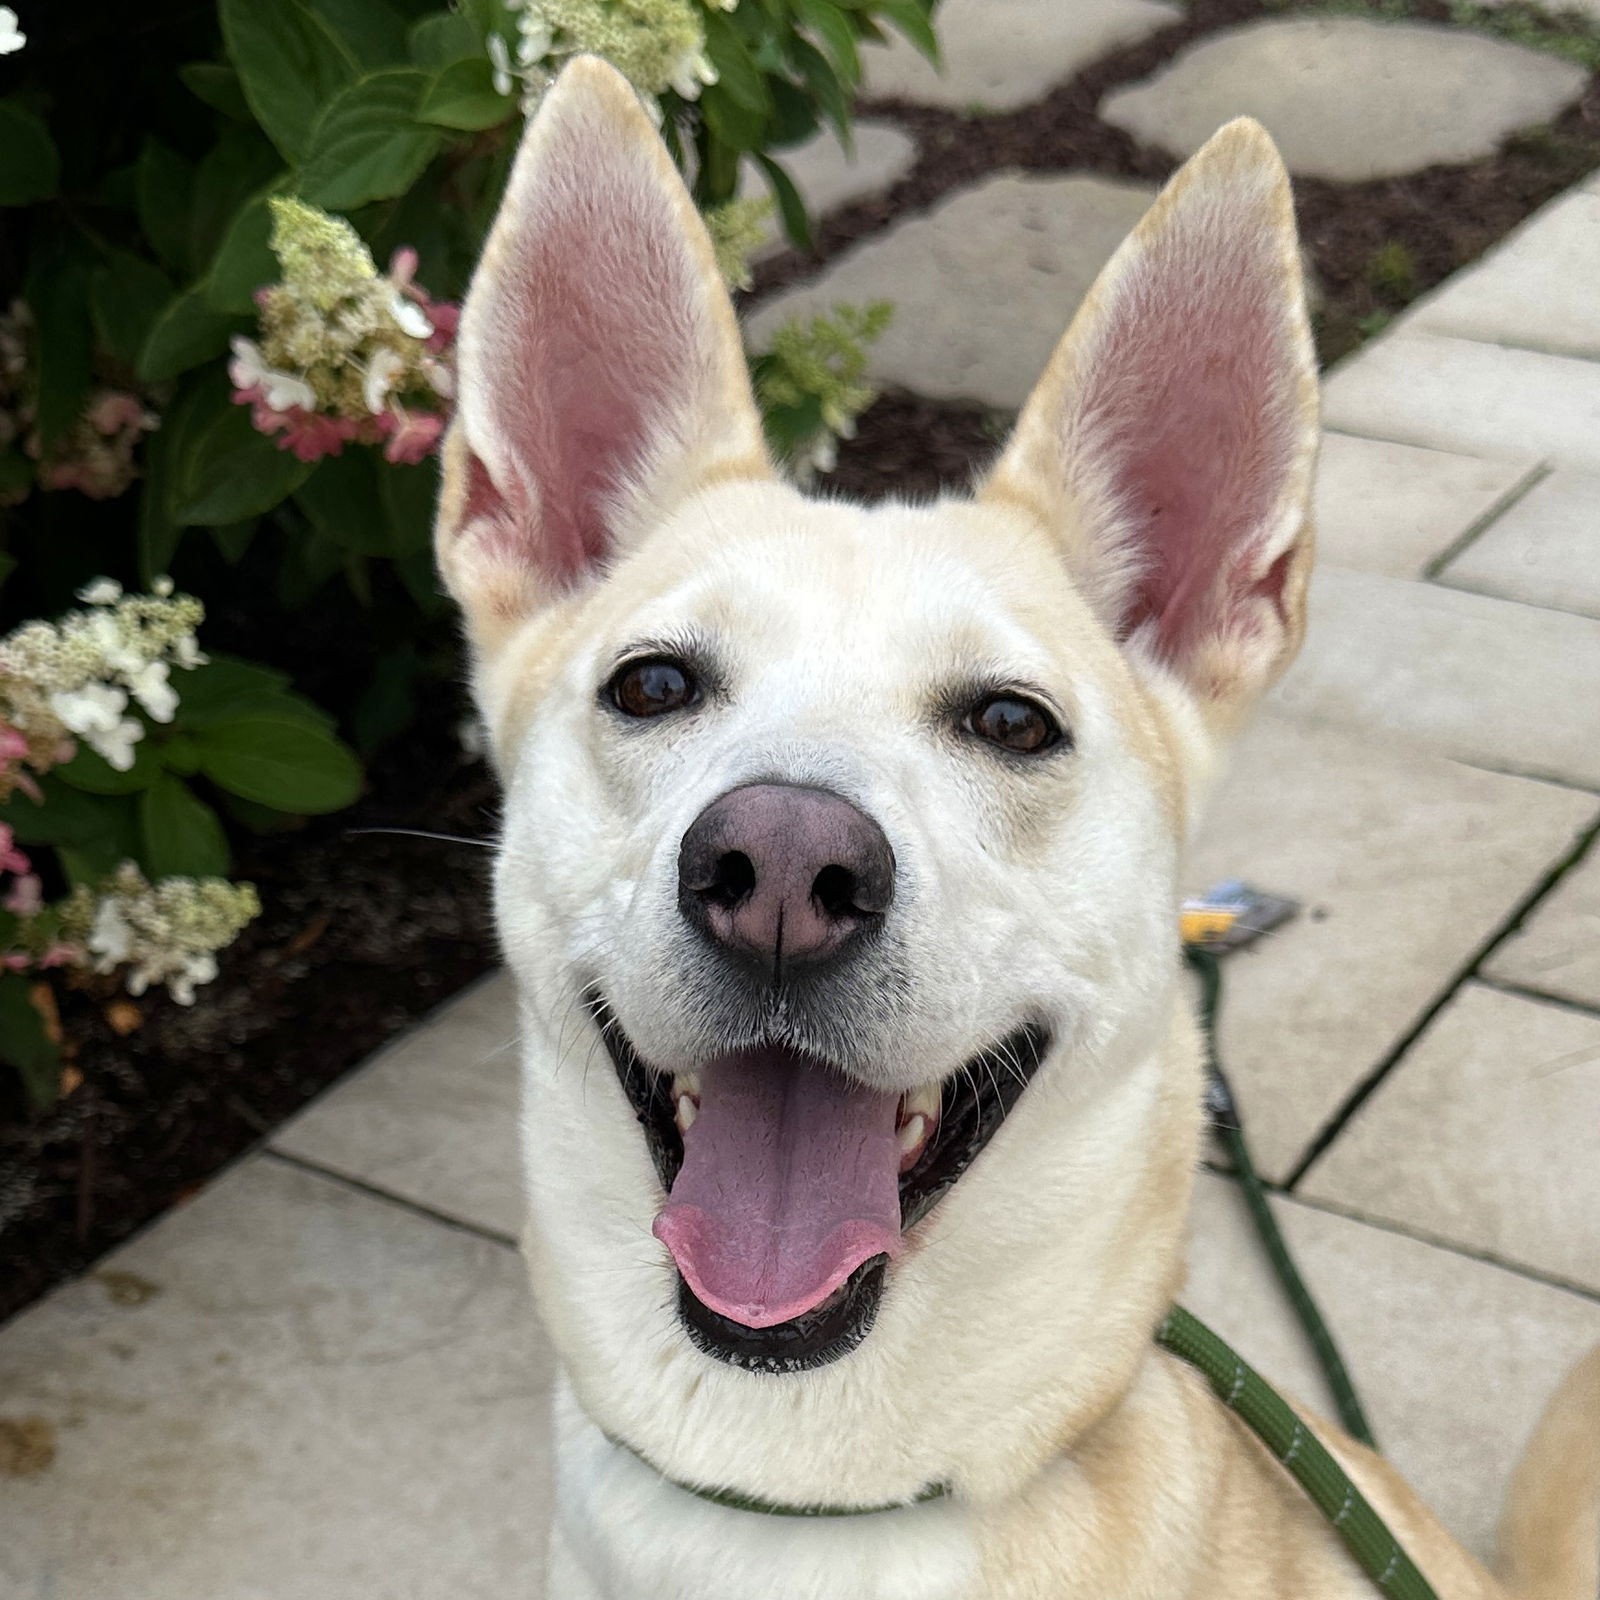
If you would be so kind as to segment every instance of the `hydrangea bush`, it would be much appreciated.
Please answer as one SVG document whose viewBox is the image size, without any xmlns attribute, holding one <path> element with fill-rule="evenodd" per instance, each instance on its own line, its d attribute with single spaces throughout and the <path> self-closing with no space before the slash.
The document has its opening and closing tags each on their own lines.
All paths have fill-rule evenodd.
<svg viewBox="0 0 1600 1600">
<path fill-rule="evenodd" d="M 256 907 L 253 890 L 228 878 L 239 834 L 349 805 L 364 783 L 358 756 L 405 729 L 416 684 L 455 671 L 453 630 L 432 571 L 430 536 L 438 444 L 451 415 L 457 304 L 495 210 L 523 122 L 568 57 L 597 51 L 625 73 L 653 114 L 703 210 L 730 286 L 749 287 L 749 260 L 776 218 L 796 245 L 809 243 L 809 221 L 783 155 L 827 126 L 847 142 L 862 48 L 899 31 L 932 57 L 931 0 L 216 0 L 145 0 L 136 29 L 85 30 L 78 7 L 0 6 L 0 1060 L 22 1070 L 38 1099 L 57 1081 L 49 982 L 164 990 L 186 1003 Z M 830 466 L 834 444 L 870 399 L 864 350 L 890 313 L 880 305 L 789 325 L 750 359 L 774 447 L 803 473 Z M 208 609 L 263 652 L 329 596 L 361 619 L 360 666 L 325 687 L 322 706 L 296 692 L 278 663 L 200 650 L 198 631 Z"/>
</svg>

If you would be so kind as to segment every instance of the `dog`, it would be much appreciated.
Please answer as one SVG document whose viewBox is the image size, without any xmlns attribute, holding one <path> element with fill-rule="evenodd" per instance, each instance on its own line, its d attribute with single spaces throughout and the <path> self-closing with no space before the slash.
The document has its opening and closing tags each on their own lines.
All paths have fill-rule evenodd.
<svg viewBox="0 0 1600 1600">
<path fill-rule="evenodd" d="M 549 1600 L 1064 1600 L 1080 1597 L 1361 1598 L 1375 1592 L 1303 1492 L 1191 1370 L 1151 1342 L 1182 1284 L 1185 1223 L 1202 1134 L 1201 1054 L 1175 942 L 1177 864 L 1229 737 L 1298 647 L 1314 540 L 1307 509 L 1318 439 L 1318 389 L 1286 173 L 1264 129 L 1232 122 L 1178 172 L 1099 278 L 974 496 L 867 508 L 802 495 L 774 468 L 709 237 L 645 110 L 610 67 L 586 57 L 569 63 L 529 125 L 460 320 L 458 410 L 444 452 L 437 557 L 470 639 L 474 688 L 506 793 L 494 902 L 521 1014 L 529 1270 L 558 1361 L 556 1506 L 546 1581 Z M 1590 1360 L 1553 1405 L 1516 1480 L 1501 1578 L 1460 1549 L 1388 1466 L 1329 1427 L 1312 1423 L 1445 1599 L 1593 1600 L 1600 1498 L 1600 1361 Z"/>
</svg>

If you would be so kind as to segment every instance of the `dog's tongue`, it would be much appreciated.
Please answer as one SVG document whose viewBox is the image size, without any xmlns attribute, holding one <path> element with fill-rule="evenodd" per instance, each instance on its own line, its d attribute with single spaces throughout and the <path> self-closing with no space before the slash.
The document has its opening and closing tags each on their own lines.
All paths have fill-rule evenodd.
<svg viewBox="0 0 1600 1600">
<path fill-rule="evenodd" d="M 865 1260 L 900 1249 L 899 1156 L 896 1129 L 899 1095 L 864 1089 L 788 1050 L 764 1049 L 721 1058 L 702 1070 L 700 1111 L 684 1136 L 684 1163 L 654 1228 L 694 1293 L 711 1309 L 746 1327 L 763 1328 L 790 1320 L 819 1305 Z"/>
</svg>

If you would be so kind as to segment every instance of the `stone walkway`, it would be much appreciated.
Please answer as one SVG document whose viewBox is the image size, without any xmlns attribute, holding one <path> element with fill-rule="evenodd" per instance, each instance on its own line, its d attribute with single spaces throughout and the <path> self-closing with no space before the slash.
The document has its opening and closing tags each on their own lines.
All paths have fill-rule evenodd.
<svg viewBox="0 0 1600 1600">
<path fill-rule="evenodd" d="M 1241 747 L 1189 866 L 1191 888 L 1236 874 L 1304 902 L 1304 915 L 1229 966 L 1222 1042 L 1264 1171 L 1291 1191 L 1276 1203 L 1293 1246 L 1332 1318 L 1386 1447 L 1466 1541 L 1487 1548 L 1507 1467 L 1545 1396 L 1600 1328 L 1600 849 L 1600 423 L 1600 184 L 1567 194 L 1330 376 L 1318 507 L 1323 549 L 1306 652 Z M 496 976 L 382 1054 L 180 1210 L 0 1332 L 0 1594 L 25 1600 L 497 1600 L 533 1594 L 549 1483 L 543 1394 L 549 1371 L 512 1242 L 518 1226 L 513 1000 Z M 1237 109 L 1263 115 L 1308 173 L 1484 151 L 1517 123 L 1550 117 L 1578 90 L 1573 68 L 1513 45 L 1457 34 L 1325 17 L 1256 24 L 1205 41 L 1106 108 L 1140 137 L 1181 151 Z M 879 353 L 879 376 L 925 395 L 1016 405 L 1094 270 L 1144 206 L 1143 192 L 1089 175 L 993 178 L 867 240 L 755 318 L 886 288 L 908 313 Z M 1146 0 L 947 0 L 950 78 L 942 85 L 899 50 L 873 66 L 873 91 L 999 108 L 1033 99 L 1095 56 L 1168 24 L 1177 8 Z M 1271 1375 L 1323 1407 L 1328 1402 L 1226 1176 L 1202 1178 L 1187 1299 Z M 831 205 L 886 184 L 912 160 L 909 143 L 888 127 L 870 134 L 857 168 L 822 146 L 801 164 L 814 195 Z M 1399 92 L 1382 74 L 1415 44 L 1425 69 Z"/>
</svg>

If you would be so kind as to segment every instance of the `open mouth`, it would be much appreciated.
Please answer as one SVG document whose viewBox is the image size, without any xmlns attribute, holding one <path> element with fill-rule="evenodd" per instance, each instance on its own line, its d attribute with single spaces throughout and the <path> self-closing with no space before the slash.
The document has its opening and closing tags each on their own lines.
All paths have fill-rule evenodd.
<svg viewBox="0 0 1600 1600">
<path fill-rule="evenodd" d="M 778 1043 L 758 1045 L 711 1061 L 693 1073 L 670 1077 L 642 1060 L 601 997 L 589 1003 L 640 1125 L 667 1199 L 654 1228 L 680 1270 L 679 1312 L 689 1337 L 708 1355 L 750 1370 L 784 1373 L 825 1365 L 855 1349 L 870 1330 L 881 1298 L 887 1264 L 901 1250 L 905 1233 L 955 1184 L 1003 1122 L 1048 1052 L 1048 1032 L 1028 1023 L 976 1056 L 942 1083 L 906 1095 L 868 1089 L 822 1062 Z"/>
</svg>

